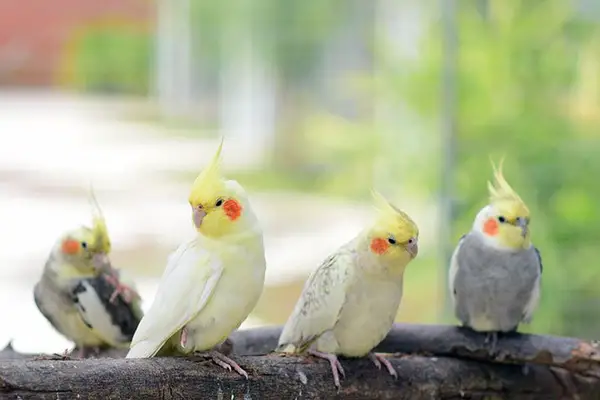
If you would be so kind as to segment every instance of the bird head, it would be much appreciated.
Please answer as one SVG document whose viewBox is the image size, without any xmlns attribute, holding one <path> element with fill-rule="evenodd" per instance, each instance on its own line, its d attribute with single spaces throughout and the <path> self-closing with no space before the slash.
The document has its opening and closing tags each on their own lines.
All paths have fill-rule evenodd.
<svg viewBox="0 0 600 400">
<path fill-rule="evenodd" d="M 60 239 L 55 251 L 61 261 L 58 266 L 69 267 L 69 275 L 80 276 L 95 276 L 98 271 L 95 261 L 98 253 L 97 249 L 96 236 L 91 228 L 85 227 L 82 227 L 65 233 Z"/>
<path fill-rule="evenodd" d="M 110 264 L 108 256 L 111 250 L 111 243 L 105 221 L 99 206 L 92 190 L 91 195 L 91 202 L 93 210 L 93 222 L 91 228 L 84 226 L 68 232 L 61 237 L 56 249 L 61 259 L 74 268 L 75 274 L 86 275 L 95 275 L 100 271 L 106 269 Z"/>
<path fill-rule="evenodd" d="M 498 168 L 492 163 L 494 177 L 492 182 L 488 182 L 489 200 L 489 204 L 480 211 L 476 218 L 473 229 L 481 233 L 486 239 L 490 243 L 496 247 L 503 249 L 516 250 L 530 247 L 530 232 L 529 228 L 530 218 L 530 213 L 526 204 L 507 182 L 503 175 L 502 169 L 503 161 L 500 161 Z"/>
<path fill-rule="evenodd" d="M 214 239 L 237 233 L 247 227 L 245 223 L 252 213 L 250 209 L 245 191 L 237 182 L 225 179 L 221 176 L 220 165 L 220 158 L 223 142 L 222 140 L 216 152 L 208 166 L 203 169 L 194 182 L 188 199 L 192 210 L 192 220 L 197 231 L 206 237 Z"/>
<path fill-rule="evenodd" d="M 403 266 L 418 255 L 418 241 L 419 231 L 415 222 L 404 212 L 396 207 L 384 198 L 380 193 L 373 191 L 372 193 L 378 213 L 376 220 L 368 233 L 370 251 L 378 256 L 393 262 L 402 263 Z"/>
</svg>

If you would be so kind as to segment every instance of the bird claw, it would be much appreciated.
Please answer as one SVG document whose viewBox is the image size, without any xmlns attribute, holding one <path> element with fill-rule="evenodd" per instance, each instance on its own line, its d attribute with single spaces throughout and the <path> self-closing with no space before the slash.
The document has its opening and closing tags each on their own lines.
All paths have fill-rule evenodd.
<svg viewBox="0 0 600 400">
<path fill-rule="evenodd" d="M 105 275 L 105 278 L 108 283 L 112 285 L 115 289 L 110 298 L 109 301 L 112 305 L 115 303 L 118 296 L 121 295 L 123 301 L 127 304 L 131 303 L 134 297 L 138 295 L 136 293 L 130 286 L 126 285 L 119 282 L 118 278 L 112 275 Z"/>
<path fill-rule="evenodd" d="M 216 364 L 229 371 L 235 370 L 239 374 L 249 380 L 249 374 L 243 369 L 233 360 L 225 355 L 217 351 L 213 350 L 206 354 L 213 359 L 211 360 Z"/>
<path fill-rule="evenodd" d="M 54 353 L 50 355 L 43 355 L 37 356 L 33 358 L 34 361 L 49 360 L 59 360 L 63 361 L 70 360 L 72 359 L 68 353 L 69 353 L 69 349 L 66 349 L 62 354 Z"/>
<path fill-rule="evenodd" d="M 308 350 L 309 354 L 311 354 L 317 357 L 325 359 L 329 361 L 333 376 L 335 386 L 339 389 L 341 385 L 340 383 L 340 379 L 339 375 L 341 374 L 342 378 L 345 378 L 345 372 L 343 368 L 336 355 L 328 353 L 321 352 L 314 350 Z"/>
<path fill-rule="evenodd" d="M 381 370 L 382 363 L 385 366 L 389 374 L 395 378 L 393 379 L 397 379 L 398 377 L 396 370 L 388 359 L 382 355 L 375 353 L 371 352 L 370 354 L 369 352 L 369 357 L 373 362 L 377 368 L 377 369 Z"/>
<path fill-rule="evenodd" d="M 180 346 L 184 349 L 187 343 L 188 335 L 187 329 L 185 327 L 181 330 L 180 337 Z"/>
</svg>

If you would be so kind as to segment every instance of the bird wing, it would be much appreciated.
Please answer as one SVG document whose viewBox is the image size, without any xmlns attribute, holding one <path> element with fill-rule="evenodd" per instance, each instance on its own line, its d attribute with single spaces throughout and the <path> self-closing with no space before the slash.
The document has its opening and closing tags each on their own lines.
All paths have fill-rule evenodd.
<svg viewBox="0 0 600 400">
<path fill-rule="evenodd" d="M 342 251 L 328 257 L 308 279 L 292 314 L 285 325 L 279 340 L 278 350 L 287 352 L 288 345 L 292 345 L 292 352 L 302 352 L 307 348 L 324 333 L 330 330 L 335 326 L 344 305 L 351 276 L 354 254 L 348 251 Z"/>
<path fill-rule="evenodd" d="M 456 276 L 458 272 L 459 266 L 457 259 L 460 248 L 467 234 L 464 234 L 459 240 L 457 245 L 453 253 L 450 261 L 450 265 L 448 278 L 449 290 L 452 301 L 454 307 L 456 304 L 456 294 L 457 296 L 455 285 Z"/>
<path fill-rule="evenodd" d="M 540 251 L 535 247 L 533 247 L 536 257 L 538 264 L 539 269 L 539 273 L 534 283 L 534 286 L 532 290 L 531 295 L 525 307 L 523 315 L 523 322 L 527 323 L 531 322 L 533 315 L 539 304 L 540 296 L 541 277 L 543 269 L 543 265 Z"/>
<path fill-rule="evenodd" d="M 215 257 L 211 257 L 210 253 L 198 246 L 195 240 L 180 246 L 170 258 L 158 288 L 153 304 L 142 319 L 133 338 L 127 358 L 140 358 L 151 357 L 159 351 L 166 341 L 199 314 L 210 298 L 223 272 L 222 263 Z"/>
<path fill-rule="evenodd" d="M 52 295 L 49 288 L 47 287 L 46 282 L 42 280 L 35 285 L 34 290 L 34 300 L 37 307 L 41 313 L 56 330 L 64 336 L 68 336 L 68 332 L 65 331 L 55 317 L 49 308 L 48 299 L 47 297 Z M 62 296 L 54 294 L 54 297 L 58 299 L 57 304 L 55 308 L 65 307 L 66 308 L 70 305 L 68 296 Z"/>
<path fill-rule="evenodd" d="M 84 323 L 106 342 L 116 347 L 120 347 L 130 342 L 140 322 L 141 317 L 138 313 L 136 304 L 126 304 L 119 295 L 111 302 L 111 297 L 115 289 L 102 275 L 98 277 L 80 280 L 74 286 L 71 292 L 72 300 Z"/>
</svg>

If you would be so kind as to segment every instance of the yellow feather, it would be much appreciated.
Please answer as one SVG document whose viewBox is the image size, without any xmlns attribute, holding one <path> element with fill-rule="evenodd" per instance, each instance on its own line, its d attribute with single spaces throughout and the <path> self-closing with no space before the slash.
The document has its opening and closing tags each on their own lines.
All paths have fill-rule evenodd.
<svg viewBox="0 0 600 400">
<path fill-rule="evenodd" d="M 409 216 L 409 215 L 395 206 L 376 190 L 371 191 L 375 206 L 378 211 L 378 216 L 377 225 L 388 226 L 393 227 L 393 230 L 397 235 L 396 239 L 401 242 L 417 236 L 419 232 L 416 224 Z"/>
<path fill-rule="evenodd" d="M 189 198 L 189 202 L 193 204 L 201 204 L 206 201 L 211 201 L 213 196 L 224 188 L 224 183 L 221 174 L 221 153 L 223 145 L 223 137 L 216 152 L 208 166 L 204 168 L 195 180 L 193 184 Z"/>
<path fill-rule="evenodd" d="M 90 244 L 96 252 L 109 254 L 111 250 L 111 244 L 105 220 L 101 209 L 94 193 L 93 187 L 90 187 L 90 202 L 92 209 L 93 220 L 92 231 L 93 243 Z"/>
<path fill-rule="evenodd" d="M 504 206 L 509 205 L 514 211 L 525 215 L 529 213 L 527 206 L 521 198 L 516 192 L 508 183 L 504 177 L 502 170 L 504 158 L 501 158 L 497 168 L 494 162 L 490 160 L 493 170 L 494 178 L 493 182 L 488 181 L 488 188 L 490 199 L 490 203 L 498 206 L 500 205 Z"/>
</svg>

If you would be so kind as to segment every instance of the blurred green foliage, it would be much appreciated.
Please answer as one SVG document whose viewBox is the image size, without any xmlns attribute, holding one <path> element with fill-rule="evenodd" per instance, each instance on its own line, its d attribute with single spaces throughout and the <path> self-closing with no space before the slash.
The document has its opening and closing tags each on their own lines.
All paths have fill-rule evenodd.
<svg viewBox="0 0 600 400">
<path fill-rule="evenodd" d="M 147 94 L 149 89 L 152 48 L 151 36 L 146 32 L 133 25 L 114 23 L 103 23 L 99 24 L 92 24 L 75 31 L 71 50 L 72 64 L 67 67 L 71 70 L 70 78 L 66 83 L 69 87 L 86 91 Z"/>
<path fill-rule="evenodd" d="M 350 8 L 348 0 L 305 0 L 301 2 L 282 2 L 278 0 L 237 0 L 233 2 L 206 1 L 191 3 L 198 48 L 217 69 L 223 61 L 227 62 L 227 53 L 223 53 L 231 50 L 231 41 L 249 34 L 254 36 L 254 45 L 264 58 L 273 62 L 278 76 L 282 81 L 302 81 L 313 72 L 317 61 L 321 56 L 327 41 L 346 18 Z"/>
<path fill-rule="evenodd" d="M 270 167 L 257 170 L 234 171 L 231 176 L 254 190 L 272 191 L 289 190 L 314 193 L 347 199 L 369 199 L 373 178 L 372 165 L 377 153 L 379 142 L 378 135 L 366 134 L 374 129 L 369 121 L 352 121 L 334 114 L 313 112 L 304 118 L 304 124 L 298 127 L 307 148 L 311 150 L 303 159 L 302 165 L 292 170 L 284 170 Z"/>
<path fill-rule="evenodd" d="M 193 12 L 197 42 L 197 51 L 205 56 L 204 65 L 216 75 L 224 63 L 237 62 L 236 51 L 240 51 L 240 38 L 251 36 L 255 56 L 265 61 L 273 74 L 276 87 L 277 120 L 276 125 L 277 132 L 273 154 L 273 160 L 279 170 L 294 175 L 304 167 L 308 154 L 302 126 L 316 99 L 306 95 L 313 80 L 315 69 L 319 67 L 327 47 L 332 39 L 353 10 L 353 5 L 358 4 L 357 0 L 306 0 L 295 2 L 283 2 L 279 0 L 239 0 L 232 2 L 207 1 L 193 3 Z"/>
<path fill-rule="evenodd" d="M 496 160 L 505 155 L 505 176 L 528 203 L 532 212 L 533 238 L 544 259 L 543 293 L 539 310 L 530 329 L 534 331 L 597 338 L 600 330 L 600 270 L 598 266 L 600 229 L 600 209 L 594 207 L 600 196 L 597 180 L 600 175 L 600 142 L 597 135 L 600 115 L 599 79 L 600 65 L 599 29 L 593 21 L 583 20 L 568 3 L 561 0 L 534 1 L 524 0 L 507 2 L 495 1 L 482 2 L 486 7 L 478 7 L 476 1 L 458 1 L 459 47 L 455 189 L 455 239 L 468 230 L 476 213 L 487 201 L 486 182 L 491 176 L 490 157 Z M 423 43 L 423 55 L 414 63 L 398 59 L 397 69 L 403 71 L 382 76 L 391 92 L 401 95 L 422 117 L 437 124 L 440 118 L 441 58 L 441 24 L 435 24 Z M 427 139 L 433 152 L 440 151 L 437 129 L 431 129 Z M 423 163 L 438 165 L 436 157 L 431 155 Z"/>
</svg>

